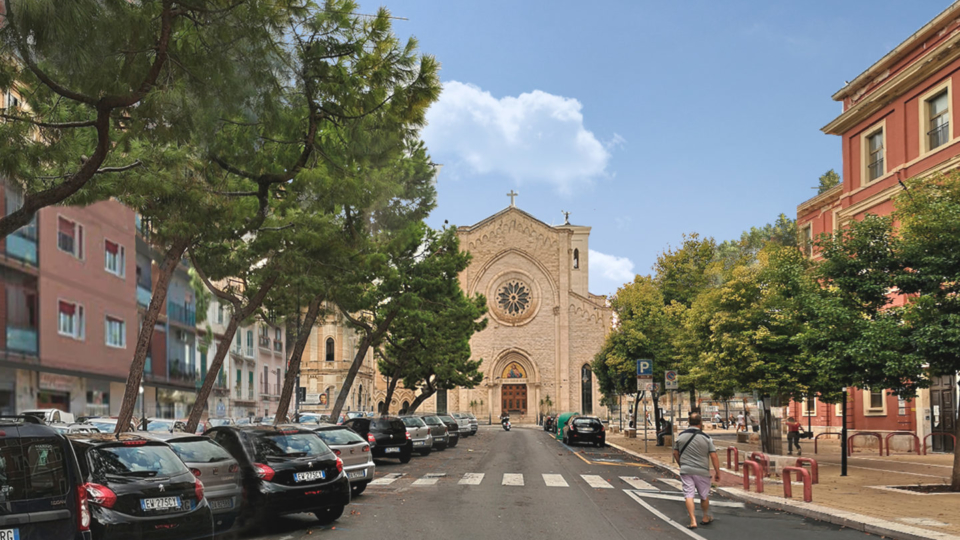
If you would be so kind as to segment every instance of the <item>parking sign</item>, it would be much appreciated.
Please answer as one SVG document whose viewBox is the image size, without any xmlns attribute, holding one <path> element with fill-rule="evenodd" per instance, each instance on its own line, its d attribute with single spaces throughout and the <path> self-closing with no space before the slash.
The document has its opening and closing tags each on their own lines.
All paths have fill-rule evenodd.
<svg viewBox="0 0 960 540">
<path fill-rule="evenodd" d="M 665 383 L 664 388 L 668 390 L 674 390 L 678 389 L 677 371 L 672 370 L 665 370 Z"/>
<path fill-rule="evenodd" d="M 652 378 L 653 372 L 653 364 L 652 360 L 646 359 L 637 360 L 637 373 L 638 377 L 648 377 Z"/>
</svg>

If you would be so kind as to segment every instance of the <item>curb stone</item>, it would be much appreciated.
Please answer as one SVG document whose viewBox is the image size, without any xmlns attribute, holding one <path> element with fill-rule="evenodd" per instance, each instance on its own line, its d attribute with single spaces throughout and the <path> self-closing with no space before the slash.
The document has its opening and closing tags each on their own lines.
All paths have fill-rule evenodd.
<svg viewBox="0 0 960 540">
<path fill-rule="evenodd" d="M 782 498 L 748 492 L 741 489 L 721 487 L 717 490 L 731 498 L 772 509 L 815 519 L 871 534 L 906 540 L 960 540 L 960 536 L 934 531 L 832 508 L 811 503 L 800 503 Z M 658 461 L 608 441 L 607 445 L 630 455 L 658 468 L 679 476 L 679 468 Z"/>
</svg>

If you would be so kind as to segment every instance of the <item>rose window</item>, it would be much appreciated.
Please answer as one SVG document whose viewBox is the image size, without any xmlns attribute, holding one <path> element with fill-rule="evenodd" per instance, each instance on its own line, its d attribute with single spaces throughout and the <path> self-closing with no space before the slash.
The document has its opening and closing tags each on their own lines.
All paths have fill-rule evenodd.
<svg viewBox="0 0 960 540">
<path fill-rule="evenodd" d="M 498 305 L 502 311 L 511 316 L 518 316 L 524 313 L 530 305 L 531 299 L 531 293 L 529 288 L 521 282 L 517 281 L 510 281 L 501 287 L 497 295 L 497 301 Z"/>
</svg>

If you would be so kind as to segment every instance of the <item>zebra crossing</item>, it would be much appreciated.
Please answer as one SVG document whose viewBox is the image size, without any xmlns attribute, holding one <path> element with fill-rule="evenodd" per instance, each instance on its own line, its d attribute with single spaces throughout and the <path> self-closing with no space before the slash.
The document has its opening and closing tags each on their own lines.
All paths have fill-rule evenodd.
<svg viewBox="0 0 960 540">
<path fill-rule="evenodd" d="M 568 479 L 563 474 L 547 473 L 536 475 L 517 473 L 503 473 L 499 479 L 501 486 L 508 487 L 543 486 L 554 488 L 570 488 L 572 483 L 580 482 L 593 489 L 632 489 L 650 491 L 659 491 L 660 489 L 637 477 L 625 476 L 614 478 L 605 478 L 599 475 L 582 474 Z M 429 473 L 416 479 L 403 473 L 392 473 L 376 479 L 369 484 L 370 487 L 383 487 L 394 486 L 398 483 L 413 487 L 436 486 L 440 484 L 454 483 L 460 486 L 481 486 L 490 475 L 483 473 L 466 473 L 459 477 L 450 476 L 445 473 Z"/>
</svg>

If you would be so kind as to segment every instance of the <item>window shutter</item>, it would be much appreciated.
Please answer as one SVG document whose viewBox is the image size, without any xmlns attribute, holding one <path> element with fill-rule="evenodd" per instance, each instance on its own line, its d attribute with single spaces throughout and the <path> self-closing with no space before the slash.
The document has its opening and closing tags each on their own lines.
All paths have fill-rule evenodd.
<svg viewBox="0 0 960 540">
<path fill-rule="evenodd" d="M 117 255 L 119 251 L 119 245 L 106 239 L 105 244 L 105 249 L 109 254 Z"/>
<path fill-rule="evenodd" d="M 58 231 L 63 234 L 67 235 L 73 239 L 74 233 L 74 223 L 64 218 L 60 217 L 58 221 Z"/>
<path fill-rule="evenodd" d="M 63 301 L 59 301 L 59 309 L 60 313 L 69 316 L 73 316 L 76 311 L 76 305 Z"/>
</svg>

